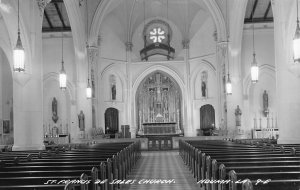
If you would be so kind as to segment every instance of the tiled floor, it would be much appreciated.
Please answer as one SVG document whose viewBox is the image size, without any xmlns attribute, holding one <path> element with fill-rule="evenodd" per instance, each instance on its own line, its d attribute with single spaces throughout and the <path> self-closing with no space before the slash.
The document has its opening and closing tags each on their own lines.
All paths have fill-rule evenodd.
<svg viewBox="0 0 300 190">
<path fill-rule="evenodd" d="M 133 184 L 129 185 L 123 185 L 122 189 L 129 190 L 194 190 L 199 189 L 193 176 L 184 163 L 179 155 L 178 151 L 151 151 L 147 152 L 143 152 L 141 158 L 130 174 L 127 178 L 129 180 L 136 180 Z M 148 184 L 151 182 L 145 180 L 168 180 L 170 183 L 161 185 L 162 181 L 157 181 L 159 184 Z"/>
</svg>

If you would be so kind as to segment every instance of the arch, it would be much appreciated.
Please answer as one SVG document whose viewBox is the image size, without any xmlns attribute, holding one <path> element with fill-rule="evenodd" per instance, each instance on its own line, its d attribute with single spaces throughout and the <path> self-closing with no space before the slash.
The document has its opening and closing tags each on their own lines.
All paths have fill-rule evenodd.
<svg viewBox="0 0 300 190">
<path fill-rule="evenodd" d="M 43 82 L 44 84 L 50 81 L 53 81 L 54 80 L 58 82 L 59 85 L 59 73 L 53 72 L 51 72 L 46 74 L 43 77 Z M 71 101 L 74 101 L 76 96 L 75 95 L 74 87 L 73 87 L 72 83 L 69 83 L 71 82 L 67 80 L 67 89 L 66 89 L 70 98 Z"/>
<path fill-rule="evenodd" d="M 276 74 L 275 68 L 274 66 L 265 64 L 266 65 L 263 65 L 259 66 L 259 77 L 263 75 L 267 75 L 271 76 L 274 80 L 275 82 L 276 80 L 275 74 Z M 253 85 L 251 81 L 251 74 L 249 71 L 247 75 L 244 79 L 243 82 L 243 92 L 245 95 L 249 95 L 252 84 Z"/>
<path fill-rule="evenodd" d="M 119 89 L 120 89 L 121 93 L 119 93 L 121 96 L 119 100 L 123 101 L 124 99 L 125 101 L 126 95 L 125 90 L 126 86 L 126 82 L 127 80 L 124 74 L 117 70 L 118 69 L 113 69 L 116 64 L 117 63 L 111 63 L 101 71 L 99 75 L 100 75 L 99 80 L 102 83 L 104 80 L 105 75 L 107 75 L 109 77 L 111 75 L 114 75 L 116 77 L 117 81 L 119 81 L 121 86 L 116 88 Z M 118 100 L 118 96 L 117 95 L 116 100 Z M 103 85 L 106 86 L 107 84 Z M 109 81 L 109 79 L 108 77 L 108 81 Z M 117 91 L 116 93 L 118 93 Z"/>
<path fill-rule="evenodd" d="M 186 110 L 184 110 L 186 102 L 185 103 L 186 92 L 185 88 L 184 83 L 177 72 L 165 66 L 161 65 L 153 65 L 147 69 L 138 76 L 134 82 L 132 90 L 132 93 L 131 97 L 132 97 L 131 101 L 134 103 L 133 106 L 132 123 L 133 123 L 135 127 L 137 127 L 136 123 L 136 119 L 135 117 L 137 113 L 136 112 L 136 96 L 138 88 L 145 78 L 150 74 L 157 71 L 159 72 L 160 71 L 165 73 L 172 77 L 179 87 L 181 92 L 181 114 L 182 112 L 181 117 L 182 121 L 181 122 L 182 126 L 181 126 L 183 130 L 184 130 L 186 114 Z"/>
<path fill-rule="evenodd" d="M 199 74 L 204 71 L 211 71 L 211 72 L 215 78 L 217 76 L 216 69 L 213 64 L 206 60 L 201 60 L 201 61 L 193 71 L 191 75 L 191 89 L 193 93 L 192 92 L 192 96 L 195 100 L 196 98 L 196 90 L 195 92 L 196 82 L 198 81 L 196 81 Z"/>
<path fill-rule="evenodd" d="M 200 129 L 203 130 L 204 135 L 211 135 L 211 130 L 215 128 L 215 111 L 214 107 L 210 104 L 206 104 L 200 107 Z"/>
<path fill-rule="evenodd" d="M 216 2 L 216 1 L 207 0 L 203 0 L 206 5 L 208 9 L 208 10 L 212 16 L 213 20 L 214 20 L 218 35 L 218 41 L 224 41 L 226 38 L 227 34 L 226 30 L 224 17 L 223 17 L 221 12 Z M 112 0 L 104 0 L 99 3 L 94 15 L 91 26 L 90 35 L 89 35 L 91 39 L 89 40 L 93 41 L 96 39 L 99 34 L 102 22 L 103 22 L 106 12 L 112 2 Z M 198 3 L 198 0 L 192 0 L 197 3 Z M 128 34 L 128 39 L 130 36 L 130 34 Z M 131 12 L 132 12 L 134 8 L 133 7 Z M 131 29 L 128 30 L 131 31 Z"/>
<path fill-rule="evenodd" d="M 80 58 L 84 57 L 86 53 L 86 48 L 85 50 L 86 44 L 86 38 L 85 31 L 86 25 L 85 27 L 83 16 L 77 1 L 66 1 L 68 0 L 64 1 L 68 16 L 71 27 L 71 30 L 73 38 L 75 56 L 77 53 Z"/>
<path fill-rule="evenodd" d="M 184 83 L 177 72 L 165 66 L 158 64 L 160 65 L 154 65 L 150 67 L 140 74 L 134 82 L 133 86 L 133 90 L 134 98 L 135 100 L 135 95 L 138 88 L 140 84 L 146 76 L 155 71 L 160 71 L 164 72 L 168 74 L 176 81 L 180 88 L 182 97 L 185 97 L 185 90 Z"/>
</svg>

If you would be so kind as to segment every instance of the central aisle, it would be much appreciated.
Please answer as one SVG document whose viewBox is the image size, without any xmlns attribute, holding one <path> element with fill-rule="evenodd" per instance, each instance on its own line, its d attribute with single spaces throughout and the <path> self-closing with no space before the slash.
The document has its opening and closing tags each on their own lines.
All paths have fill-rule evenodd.
<svg viewBox="0 0 300 190">
<path fill-rule="evenodd" d="M 131 173 L 127 178 L 128 179 L 137 180 L 131 185 L 123 185 L 122 189 L 131 190 L 198 190 L 196 180 L 188 169 L 183 162 L 182 158 L 179 155 L 179 151 L 151 151 L 147 152 L 142 152 L 142 156 L 135 167 L 133 169 Z M 168 180 L 171 184 L 138 184 L 141 183 L 147 183 L 146 179 L 147 180 L 154 180 L 152 179 L 161 180 Z"/>
</svg>

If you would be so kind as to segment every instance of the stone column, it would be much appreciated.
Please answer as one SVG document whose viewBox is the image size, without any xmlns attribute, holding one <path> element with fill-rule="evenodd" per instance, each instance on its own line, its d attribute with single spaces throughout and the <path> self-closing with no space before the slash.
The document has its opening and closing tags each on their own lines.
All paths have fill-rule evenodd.
<svg viewBox="0 0 300 190">
<path fill-rule="evenodd" d="M 127 78 L 125 89 L 125 93 L 127 98 L 125 103 L 126 107 L 125 109 L 127 114 L 126 117 L 127 121 L 126 121 L 130 126 L 131 138 L 135 138 L 136 136 L 137 128 L 133 128 L 134 124 L 134 111 L 132 110 L 136 109 L 132 106 L 135 105 L 135 104 L 134 94 L 132 94 L 133 90 L 132 89 L 131 80 L 132 82 L 131 66 L 132 60 L 131 56 L 133 44 L 129 41 L 125 43 L 126 49 L 126 80 Z M 138 125 L 137 123 L 136 126 Z"/>
<path fill-rule="evenodd" d="M 185 89 L 181 89 L 185 91 L 185 92 L 186 93 L 182 92 L 183 95 L 185 94 L 186 96 L 187 97 L 182 96 L 183 100 L 184 100 L 185 97 L 185 105 L 184 103 L 182 109 L 182 113 L 185 113 L 185 117 L 183 117 L 183 119 L 182 123 L 185 131 L 184 132 L 185 136 L 196 136 L 196 131 L 193 126 L 193 114 L 192 110 L 193 108 L 191 94 L 192 94 L 191 89 L 191 85 L 190 87 L 191 81 L 190 71 L 189 52 L 189 43 L 190 43 L 189 39 L 185 39 L 182 43 L 185 54 L 184 59 L 186 65 L 186 69 L 185 78 L 186 84 Z"/>
<path fill-rule="evenodd" d="M 29 49 L 25 49 L 26 58 L 25 63 L 25 73 L 13 73 L 13 89 L 14 131 L 14 142 L 13 149 L 14 151 L 29 150 L 40 150 L 45 149 L 43 142 L 44 138 L 43 133 L 43 80 L 42 75 L 43 75 L 42 52 L 42 37 L 41 28 L 42 18 L 37 10 L 33 9 L 28 19 L 35 24 L 29 24 L 30 38 L 28 37 L 30 44 L 24 45 Z M 22 42 L 26 44 L 26 40 Z M 28 3 L 33 3 L 33 1 Z"/>
<path fill-rule="evenodd" d="M 92 87 L 92 128 L 96 128 L 97 126 L 97 116 L 96 118 L 98 111 L 98 92 L 97 94 L 98 86 L 98 82 L 97 84 L 98 78 L 98 74 L 97 76 L 98 70 L 98 58 L 99 50 L 98 46 L 89 46 L 88 49 L 88 53 L 90 65 L 90 84 Z M 93 115 L 93 108 L 95 112 L 95 115 Z"/>
<path fill-rule="evenodd" d="M 230 69 L 229 71 L 231 79 L 232 85 L 232 95 L 227 95 L 227 117 L 228 135 L 231 137 L 243 138 L 242 137 L 244 130 L 244 120 L 242 115 L 241 122 L 241 127 L 238 129 L 235 123 L 235 110 L 238 104 L 242 111 L 244 110 L 243 99 L 243 78 L 241 70 L 241 55 L 242 43 L 244 20 L 244 16 L 246 9 L 248 0 L 230 0 L 228 5 L 229 27 L 229 45 L 228 43 L 229 51 L 229 63 Z M 241 132 L 238 134 L 238 130 Z"/>
<path fill-rule="evenodd" d="M 300 119 L 299 115 L 300 111 L 300 98 L 299 100 L 300 93 L 299 86 L 300 82 L 299 75 L 299 63 L 293 63 L 292 40 L 294 36 L 296 28 L 296 2 L 291 0 L 282 1 L 278 0 L 272 0 L 272 8 L 274 15 L 274 23 L 275 45 L 275 54 L 276 76 L 277 89 L 276 92 L 277 98 L 278 114 L 277 116 L 278 120 L 279 136 L 278 143 L 281 144 L 296 144 L 300 143 L 300 132 L 299 128 L 300 124 Z"/>
<path fill-rule="evenodd" d="M 227 74 L 226 75 L 226 70 L 227 46 L 227 42 L 225 41 L 220 41 L 222 42 L 217 42 L 216 51 L 217 53 L 216 60 L 218 67 L 217 65 L 218 89 L 219 98 L 218 96 L 219 110 L 219 124 L 220 124 L 224 125 L 219 127 L 222 127 L 223 135 L 227 135 L 227 118 L 226 95 L 226 91 L 225 87 Z"/>
</svg>

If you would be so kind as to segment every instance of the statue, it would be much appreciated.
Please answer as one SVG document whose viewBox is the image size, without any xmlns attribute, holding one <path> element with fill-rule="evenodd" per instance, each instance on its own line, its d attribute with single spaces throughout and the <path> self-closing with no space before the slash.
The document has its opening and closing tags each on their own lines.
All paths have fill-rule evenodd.
<svg viewBox="0 0 300 190">
<path fill-rule="evenodd" d="M 202 73 L 201 80 L 201 87 L 202 97 L 207 97 L 207 81 L 208 75 L 207 71 L 203 71 Z"/>
<path fill-rule="evenodd" d="M 201 87 L 202 93 L 202 97 L 206 97 L 206 83 L 203 81 L 202 80 Z"/>
<path fill-rule="evenodd" d="M 55 124 L 58 120 L 57 109 L 57 101 L 55 97 L 54 96 L 52 103 L 52 119 L 54 122 Z"/>
<path fill-rule="evenodd" d="M 83 111 L 81 110 L 79 115 L 78 116 L 78 120 L 79 122 L 78 121 L 79 125 L 80 131 L 85 131 L 85 117 Z"/>
<path fill-rule="evenodd" d="M 111 99 L 112 100 L 116 100 L 116 77 L 114 75 L 110 75 L 109 81 L 110 83 Z"/>
<path fill-rule="evenodd" d="M 111 88 L 112 100 L 116 100 L 116 85 L 114 84 L 112 84 Z"/>
<path fill-rule="evenodd" d="M 269 112 L 268 105 L 268 95 L 266 91 L 267 90 L 264 90 L 263 97 L 263 113 L 265 117 L 267 117 Z"/>
<path fill-rule="evenodd" d="M 236 126 L 241 126 L 241 118 L 242 112 L 240 108 L 239 109 L 239 105 L 237 105 L 237 108 L 235 110 L 236 124 Z"/>
</svg>

